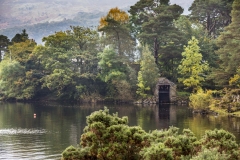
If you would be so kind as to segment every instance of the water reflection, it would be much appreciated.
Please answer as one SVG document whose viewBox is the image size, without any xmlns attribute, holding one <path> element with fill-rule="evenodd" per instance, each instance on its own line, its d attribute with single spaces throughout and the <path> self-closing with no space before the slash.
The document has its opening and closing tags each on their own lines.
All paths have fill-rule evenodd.
<svg viewBox="0 0 240 160">
<path fill-rule="evenodd" d="M 61 153 L 64 149 L 70 145 L 76 146 L 80 142 L 80 137 L 86 124 L 86 116 L 89 116 L 93 112 L 104 108 L 104 106 L 108 107 L 111 114 L 118 112 L 119 117 L 128 116 L 130 126 L 140 125 L 145 131 L 160 129 L 164 129 L 170 126 L 175 126 L 181 129 L 185 128 L 189 128 L 195 133 L 197 137 L 201 137 L 204 133 L 206 129 L 222 128 L 231 132 L 237 137 L 238 142 L 240 142 L 240 118 L 217 116 L 193 114 L 191 110 L 187 106 L 165 105 L 120 105 L 86 104 L 82 105 L 76 104 L 63 104 L 53 103 L 49 104 L 45 103 L 0 103 L 0 159 L 60 159 Z M 34 119 L 34 112 L 36 116 Z"/>
</svg>

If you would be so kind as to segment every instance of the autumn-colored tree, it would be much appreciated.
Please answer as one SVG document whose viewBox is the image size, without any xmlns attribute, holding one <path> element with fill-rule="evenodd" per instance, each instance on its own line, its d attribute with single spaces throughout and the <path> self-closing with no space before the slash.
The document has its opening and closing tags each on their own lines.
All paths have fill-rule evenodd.
<svg viewBox="0 0 240 160">
<path fill-rule="evenodd" d="M 236 74 L 232 77 L 230 78 L 229 83 L 230 86 L 236 88 L 240 88 L 240 66 L 237 70 Z"/>
<path fill-rule="evenodd" d="M 118 51 L 117 53 L 122 56 L 124 55 L 127 56 L 132 56 L 134 49 L 135 45 L 135 41 L 134 40 L 131 36 L 130 34 L 130 30 L 127 27 L 128 21 L 129 23 L 129 18 L 128 14 L 124 11 L 121 10 L 116 7 L 111 9 L 110 10 L 107 15 L 101 18 L 100 21 L 98 28 L 99 31 L 103 32 L 104 42 L 107 45 L 111 44 Z"/>
<path fill-rule="evenodd" d="M 201 82 L 204 81 L 204 75 L 203 77 L 204 72 L 208 70 L 208 66 L 207 62 L 203 62 L 202 60 L 202 56 L 200 52 L 199 53 L 200 49 L 198 45 L 198 41 L 195 37 L 191 37 L 193 38 L 188 42 L 188 46 L 186 46 L 183 53 L 182 54 L 183 58 L 178 68 L 179 72 L 179 73 L 182 77 L 178 79 L 180 83 L 181 82 L 188 88 L 190 88 L 196 91 L 201 85 Z"/>
<path fill-rule="evenodd" d="M 212 70 L 219 67 L 218 60 L 219 62 L 219 58 L 215 51 L 217 48 L 216 42 L 215 39 L 210 38 L 206 32 L 204 27 L 201 23 L 194 21 L 187 16 L 183 15 L 178 19 L 179 20 L 174 21 L 175 26 L 183 33 L 188 40 L 192 38 L 193 36 L 199 41 L 198 45 L 200 48 L 199 52 L 202 54 L 202 61 L 207 61 L 209 65 L 209 69 Z M 202 82 L 202 86 L 205 88 L 211 89 L 215 89 L 215 85 L 214 81 L 215 79 L 210 73 L 209 71 L 209 74 L 207 74 L 204 82 Z"/>
<path fill-rule="evenodd" d="M 111 19 L 121 24 L 125 24 L 128 23 L 129 19 L 129 18 L 128 14 L 124 11 L 123 11 L 116 7 L 117 8 L 114 8 L 110 9 L 110 10 L 107 15 L 108 16 L 101 17 L 100 22 L 100 24 L 98 28 L 100 29 L 109 25 L 112 25 L 109 23 L 112 23 L 107 21 Z"/>
</svg>

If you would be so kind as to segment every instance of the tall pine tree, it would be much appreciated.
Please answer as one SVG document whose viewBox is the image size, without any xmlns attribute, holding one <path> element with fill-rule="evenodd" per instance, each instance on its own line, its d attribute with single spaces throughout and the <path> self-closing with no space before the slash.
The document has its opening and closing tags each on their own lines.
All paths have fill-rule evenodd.
<svg viewBox="0 0 240 160">
<path fill-rule="evenodd" d="M 233 4 L 233 0 L 194 0 L 194 1 L 189 9 L 191 11 L 190 18 L 202 24 L 209 36 L 213 37 L 211 38 L 216 38 L 225 26 L 228 26 L 231 22 L 231 15 L 230 17 L 232 2 Z"/>
<path fill-rule="evenodd" d="M 218 55 L 219 53 L 220 60 L 219 65 L 220 63 L 220 68 L 219 70 L 215 72 L 215 77 L 219 77 L 215 80 L 217 81 L 219 85 L 228 85 L 228 83 L 230 79 L 230 77 L 233 77 L 237 72 L 237 70 L 240 66 L 239 61 L 240 63 L 240 17 L 240 0 L 235 0 L 233 3 L 231 15 L 232 17 L 232 21 L 230 25 L 226 27 L 217 40 L 217 44 L 220 48 L 217 52 Z"/>
<path fill-rule="evenodd" d="M 148 44 L 150 50 L 154 56 L 158 65 L 161 70 L 163 76 L 168 78 L 173 81 L 176 81 L 177 77 L 177 67 L 181 59 L 181 54 L 183 46 L 187 41 L 183 35 L 174 25 L 174 20 L 178 19 L 181 14 L 182 14 L 183 10 L 180 6 L 175 4 L 171 5 L 168 0 L 140 0 L 133 6 L 131 6 L 130 13 L 131 14 L 130 19 L 132 26 L 132 30 L 135 35 L 138 39 L 143 45 Z"/>
</svg>

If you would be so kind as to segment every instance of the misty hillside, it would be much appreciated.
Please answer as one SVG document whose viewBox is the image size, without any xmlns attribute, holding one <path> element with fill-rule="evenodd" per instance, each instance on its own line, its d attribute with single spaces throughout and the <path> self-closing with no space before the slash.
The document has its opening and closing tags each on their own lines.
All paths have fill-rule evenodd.
<svg viewBox="0 0 240 160">
<path fill-rule="evenodd" d="M 65 19 L 71 19 L 75 17 L 79 12 L 93 13 L 94 12 L 105 12 L 112 8 L 117 6 L 120 8 L 125 8 L 135 4 L 136 0 L 117 0 L 113 1 L 109 0 L 67 0 L 69 1 L 63 0 L 40 0 L 42 1 L 36 0 L 1 0 L 0 3 L 0 29 L 11 28 L 16 26 L 20 26 L 28 24 L 28 25 L 46 22 L 57 21 L 61 21 Z"/>
<path fill-rule="evenodd" d="M 27 29 L 26 30 L 29 36 L 29 38 L 34 39 L 38 44 L 42 42 L 42 38 L 51 34 L 54 34 L 54 32 L 59 31 L 64 31 L 70 29 L 70 26 L 81 26 L 95 28 L 98 26 L 99 21 L 100 17 L 104 16 L 107 13 L 103 12 L 89 13 L 84 12 L 80 12 L 72 19 L 65 19 L 61 21 L 56 21 L 39 23 L 30 25 L 16 26 L 16 27 L 4 29 L 0 30 L 0 34 L 8 36 L 11 39 L 17 33 L 21 33 L 23 29 Z"/>
<path fill-rule="evenodd" d="M 97 26 L 99 21 L 100 17 L 104 16 L 110 9 L 114 7 L 118 7 L 125 10 L 128 10 L 130 6 L 135 4 L 137 0 L 114 0 L 116 1 L 108 0 L 67 0 L 40 0 L 42 1 L 36 0 L 0 0 L 0 34 L 7 35 L 10 39 L 17 33 L 21 33 L 23 29 L 26 29 L 28 34 L 30 38 L 35 39 L 39 43 L 41 43 L 41 39 L 45 36 L 52 34 L 56 31 L 65 30 L 69 29 L 70 25 L 77 26 L 75 25 L 84 26 Z"/>
<path fill-rule="evenodd" d="M 41 43 L 41 39 L 45 36 L 52 34 L 56 31 L 65 30 L 69 29 L 71 25 L 75 26 L 78 25 L 80 26 L 95 27 L 98 25 L 100 17 L 104 16 L 112 7 L 117 7 L 126 11 L 128 10 L 130 6 L 134 5 L 138 0 L 114 0 L 116 1 L 108 0 L 50 0 L 52 1 L 46 0 L 0 0 L 0 34 L 7 35 L 10 39 L 17 33 L 21 33 L 23 29 L 26 29 L 28 34 L 30 38 L 35 39 L 37 43 Z M 193 0 L 170 0 L 171 4 L 177 3 L 178 4 L 185 8 L 185 14 L 187 13 L 187 9 L 191 4 Z"/>
</svg>

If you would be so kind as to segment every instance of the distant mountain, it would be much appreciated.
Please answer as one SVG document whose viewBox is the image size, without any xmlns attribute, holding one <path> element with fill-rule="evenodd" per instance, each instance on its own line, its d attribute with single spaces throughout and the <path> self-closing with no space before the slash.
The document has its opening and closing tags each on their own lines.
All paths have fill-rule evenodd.
<svg viewBox="0 0 240 160">
<path fill-rule="evenodd" d="M 57 31 L 69 29 L 69 25 L 92 26 L 97 26 L 99 22 L 100 17 L 104 16 L 111 8 L 116 7 L 127 11 L 129 7 L 135 4 L 139 0 L 74 0 L 0 0 L 0 34 L 7 35 L 10 39 L 17 33 L 21 33 L 22 29 L 26 29 L 29 37 L 35 39 L 39 44 L 42 38 Z M 170 0 L 171 5 L 175 3 L 181 5 L 185 10 L 185 14 L 188 14 L 187 9 L 191 4 L 193 0 Z"/>
<path fill-rule="evenodd" d="M 7 35 L 10 39 L 17 33 L 21 33 L 23 29 L 26 29 L 29 37 L 36 40 L 36 42 L 41 43 L 41 39 L 45 36 L 52 34 L 56 31 L 65 30 L 69 29 L 71 25 L 88 26 L 97 26 L 101 17 L 105 15 L 110 9 L 114 7 L 118 7 L 125 10 L 128 10 L 130 6 L 135 4 L 137 0 L 78 0 L 0 0 L 0 34 Z"/>
<path fill-rule="evenodd" d="M 120 8 L 125 8 L 130 6 L 134 4 L 138 0 L 113 0 L 115 1 L 109 0 L 0 0 L 0 29 L 11 28 L 16 26 L 20 26 L 28 24 L 28 25 L 46 22 L 59 21 L 66 19 L 71 19 L 75 17 L 79 12 L 93 13 L 94 12 L 105 12 L 112 8 L 117 6 Z"/>
<path fill-rule="evenodd" d="M 14 37 L 16 33 L 21 33 L 23 29 L 27 29 L 26 30 L 29 36 L 29 38 L 34 39 L 38 44 L 42 42 L 42 38 L 49 35 L 53 34 L 58 31 L 65 31 L 71 28 L 69 27 L 72 26 L 80 26 L 89 27 L 95 29 L 98 25 L 100 17 L 106 15 L 106 12 L 98 12 L 92 13 L 80 12 L 72 19 L 66 19 L 59 21 L 46 22 L 29 25 L 17 26 L 10 28 L 0 30 L 0 35 L 4 35 L 10 38 Z"/>
</svg>

